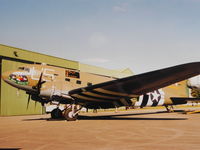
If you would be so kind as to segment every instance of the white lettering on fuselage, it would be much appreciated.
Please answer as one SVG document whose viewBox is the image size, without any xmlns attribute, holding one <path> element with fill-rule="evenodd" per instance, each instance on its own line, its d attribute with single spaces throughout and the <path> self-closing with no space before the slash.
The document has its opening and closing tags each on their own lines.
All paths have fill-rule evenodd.
<svg viewBox="0 0 200 150">
<path fill-rule="evenodd" d="M 42 68 L 41 70 L 35 70 L 35 67 L 32 67 L 31 72 L 31 79 L 34 80 L 39 80 L 41 73 L 42 73 L 44 77 L 48 77 L 43 79 L 45 81 L 49 81 L 54 80 L 54 75 L 52 74 L 56 71 L 55 70 L 46 68 Z M 50 79 L 47 78 L 50 77 Z"/>
<path fill-rule="evenodd" d="M 29 72 L 21 72 L 17 71 L 19 72 L 14 72 L 11 74 L 20 75 L 26 75 L 27 76 L 32 74 Z"/>
</svg>

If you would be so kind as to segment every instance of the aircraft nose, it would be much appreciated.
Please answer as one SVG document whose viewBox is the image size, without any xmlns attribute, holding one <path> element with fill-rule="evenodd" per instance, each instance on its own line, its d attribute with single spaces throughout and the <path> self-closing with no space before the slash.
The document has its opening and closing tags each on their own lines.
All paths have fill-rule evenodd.
<svg viewBox="0 0 200 150">
<path fill-rule="evenodd" d="M 2 78 L 4 81 L 9 78 L 10 72 L 6 72 L 2 73 Z"/>
</svg>

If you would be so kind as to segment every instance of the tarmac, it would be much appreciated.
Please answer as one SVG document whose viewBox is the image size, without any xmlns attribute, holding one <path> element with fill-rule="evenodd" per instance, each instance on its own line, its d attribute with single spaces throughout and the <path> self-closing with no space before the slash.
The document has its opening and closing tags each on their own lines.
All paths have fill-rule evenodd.
<svg viewBox="0 0 200 150">
<path fill-rule="evenodd" d="M 149 150 L 200 150 L 200 115 L 199 113 L 187 115 L 182 113 L 182 110 L 178 110 L 172 113 L 168 113 L 163 109 L 137 109 L 132 111 L 112 112 L 86 113 L 80 114 L 79 119 L 76 121 L 69 122 L 64 120 L 51 120 L 49 114 L 44 115 L 22 116 L 0 117 L 0 149 L 20 149 L 24 150 L 28 149 L 39 150 L 56 150 L 54 149 L 76 150 Z"/>
</svg>

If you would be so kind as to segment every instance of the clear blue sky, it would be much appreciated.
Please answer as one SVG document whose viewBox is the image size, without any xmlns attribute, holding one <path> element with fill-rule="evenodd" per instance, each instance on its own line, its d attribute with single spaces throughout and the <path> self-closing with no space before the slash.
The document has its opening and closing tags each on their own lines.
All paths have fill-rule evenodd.
<svg viewBox="0 0 200 150">
<path fill-rule="evenodd" d="M 178 64 L 196 61 L 200 61 L 200 0 L 0 0 L 0 43 L 34 51 L 67 59 L 79 61 L 83 63 L 99 66 L 112 69 L 130 68 L 136 73 L 140 73 Z"/>
</svg>

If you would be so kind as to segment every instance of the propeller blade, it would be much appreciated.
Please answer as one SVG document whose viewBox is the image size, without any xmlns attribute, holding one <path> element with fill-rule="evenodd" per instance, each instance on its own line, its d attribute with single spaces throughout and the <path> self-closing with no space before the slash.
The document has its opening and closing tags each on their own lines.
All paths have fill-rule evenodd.
<svg viewBox="0 0 200 150">
<path fill-rule="evenodd" d="M 37 86 L 38 93 L 40 94 L 40 89 L 42 84 L 42 80 L 43 72 L 42 72 L 38 81 Z"/>
<path fill-rule="evenodd" d="M 35 87 L 34 85 L 32 88 L 36 90 L 37 90 L 37 94 L 39 95 L 40 94 L 40 90 L 42 86 L 42 84 L 46 82 L 47 81 L 42 81 L 43 72 L 41 72 L 38 82 Z"/>
<path fill-rule="evenodd" d="M 41 102 L 41 105 L 44 106 L 46 104 L 43 102 Z"/>
<path fill-rule="evenodd" d="M 40 93 L 42 85 L 43 84 L 47 81 L 42 81 L 43 73 L 42 71 L 39 78 L 39 79 L 36 85 L 32 87 L 32 88 L 37 91 L 34 92 L 37 92 L 33 95 L 36 96 L 38 99 L 38 103 L 39 101 L 42 105 L 43 107 L 44 103 L 42 102 L 40 102 L 41 96 L 40 98 Z M 35 101 L 35 109 L 36 107 L 37 101 L 36 103 Z"/>
<path fill-rule="evenodd" d="M 28 109 L 30 101 L 31 95 L 29 93 L 27 105 L 27 109 Z"/>
</svg>

